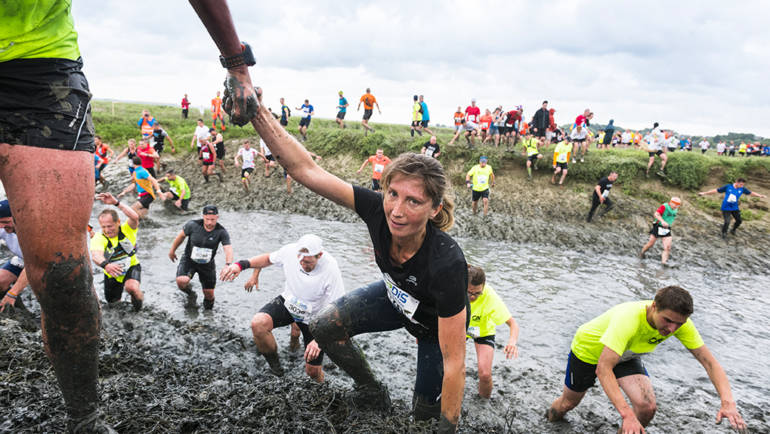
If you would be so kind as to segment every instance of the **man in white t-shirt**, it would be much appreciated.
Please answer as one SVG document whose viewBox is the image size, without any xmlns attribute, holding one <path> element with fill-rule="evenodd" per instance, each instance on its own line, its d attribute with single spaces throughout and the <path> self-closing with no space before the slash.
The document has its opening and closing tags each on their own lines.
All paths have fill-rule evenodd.
<svg viewBox="0 0 770 434">
<path fill-rule="evenodd" d="M 0 238 L 4 241 L 6 246 L 14 256 L 0 268 L 0 294 L 3 298 L 0 302 L 0 313 L 8 306 L 23 308 L 22 301 L 17 299 L 28 283 L 24 269 L 24 263 L 23 256 L 15 230 L 15 226 L 8 199 L 0 201 Z"/>
<path fill-rule="evenodd" d="M 721 156 L 724 155 L 726 148 L 726 144 L 724 141 L 720 141 L 717 145 L 716 149 L 717 153 L 717 155 Z"/>
<path fill-rule="evenodd" d="M 269 177 L 271 173 L 270 174 L 270 169 L 277 166 L 277 163 L 272 155 L 271 151 L 266 145 L 264 141 L 260 137 L 260 152 L 257 154 L 261 157 L 265 164 L 264 175 L 265 177 Z"/>
<path fill-rule="evenodd" d="M 665 134 L 659 127 L 659 123 L 655 122 L 652 130 L 649 135 L 645 137 L 645 141 L 647 141 L 647 147 L 649 158 L 648 165 L 644 176 L 649 177 L 649 172 L 655 161 L 655 157 L 658 156 L 661 161 L 660 170 L 656 173 L 660 176 L 664 177 L 666 176 L 664 171 L 667 160 Z"/>
<path fill-rule="evenodd" d="M 207 140 L 210 136 L 209 132 L 209 128 L 205 125 L 203 119 L 199 118 L 197 121 L 197 125 L 191 141 L 190 147 L 192 150 L 195 146 L 196 152 L 200 156 L 201 152 L 202 140 Z M 199 157 L 199 163 L 202 163 L 202 157 Z"/>
<path fill-rule="evenodd" d="M 255 149 L 251 148 L 251 144 L 249 140 L 246 140 L 243 145 L 238 151 L 234 159 L 236 167 L 237 167 L 239 163 L 238 159 L 240 158 L 242 162 L 241 165 L 241 182 L 247 192 L 249 190 L 249 177 L 251 173 L 253 173 L 255 165 L 254 161 L 257 156 L 259 156 L 259 152 Z"/>
<path fill-rule="evenodd" d="M 320 383 L 324 378 L 322 367 L 323 354 L 307 326 L 313 315 L 344 294 L 343 280 L 337 262 L 332 255 L 322 249 L 322 241 L 317 235 L 305 234 L 295 243 L 291 243 L 272 253 L 267 253 L 234 263 L 222 271 L 220 278 L 225 281 L 231 281 L 247 268 L 255 268 L 254 273 L 244 286 L 248 292 L 257 287 L 260 270 L 273 264 L 282 267 L 285 280 L 283 292 L 260 309 L 251 322 L 254 341 L 260 354 L 264 356 L 270 367 L 270 371 L 277 376 L 283 376 L 283 370 L 278 357 L 276 341 L 271 331 L 275 328 L 297 323 L 302 333 L 305 346 L 305 373 Z"/>
<path fill-rule="evenodd" d="M 704 154 L 706 153 L 710 146 L 710 143 L 704 138 L 699 142 L 699 146 L 701 149 L 701 153 Z"/>
<path fill-rule="evenodd" d="M 621 138 L 621 145 L 624 147 L 629 147 L 630 144 L 632 139 L 632 135 L 631 135 L 630 131 L 627 130 L 622 133 Z"/>
</svg>

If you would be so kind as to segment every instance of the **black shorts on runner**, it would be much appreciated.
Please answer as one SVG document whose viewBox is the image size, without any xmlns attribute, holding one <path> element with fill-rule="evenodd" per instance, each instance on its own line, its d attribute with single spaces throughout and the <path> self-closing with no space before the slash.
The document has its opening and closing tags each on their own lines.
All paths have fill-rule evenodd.
<svg viewBox="0 0 770 434">
<path fill-rule="evenodd" d="M 156 172 L 154 167 L 148 167 L 150 168 L 145 168 L 145 169 L 152 177 L 157 178 Z"/>
<path fill-rule="evenodd" d="M 223 143 L 220 143 L 216 145 L 216 155 L 217 159 L 222 159 L 225 157 L 226 151 L 225 147 Z"/>
<path fill-rule="evenodd" d="M 380 183 L 378 179 L 372 179 L 371 182 L 371 189 L 374 191 L 380 191 L 381 189 Z"/>
<path fill-rule="evenodd" d="M 214 165 L 214 162 L 212 161 L 203 161 L 202 164 L 204 166 L 210 166 Z"/>
<path fill-rule="evenodd" d="M 100 165 L 97 170 L 101 173 L 106 167 L 108 163 L 104 163 Z"/>
<path fill-rule="evenodd" d="M 420 126 L 421 125 L 421 121 L 412 121 L 411 126 L 411 127 L 415 128 Z"/>
<path fill-rule="evenodd" d="M 363 117 L 363 120 L 369 120 L 371 117 L 373 113 L 373 110 L 371 109 L 365 109 Z"/>
<path fill-rule="evenodd" d="M 289 325 L 292 323 L 296 323 L 302 332 L 304 345 L 305 347 L 315 339 L 309 329 L 308 325 L 300 322 L 296 322 L 284 304 L 285 300 L 283 296 L 279 295 L 262 307 L 259 312 L 264 313 L 270 316 L 273 322 L 273 328 L 277 328 Z M 322 350 L 317 357 L 307 363 L 313 366 L 321 366 L 324 355 Z"/>
<path fill-rule="evenodd" d="M 345 118 L 346 112 L 347 111 L 339 111 L 337 115 L 336 116 L 337 119 L 343 120 Z"/>
<path fill-rule="evenodd" d="M 420 122 L 420 124 L 423 128 L 427 128 L 429 123 L 429 120 L 424 120 Z"/>
<path fill-rule="evenodd" d="M 255 169 L 251 167 L 249 168 L 243 168 L 241 172 L 241 177 L 244 178 L 248 177 L 254 170 Z"/>
<path fill-rule="evenodd" d="M 527 160 L 531 162 L 535 162 L 538 158 L 537 157 L 541 154 L 537 153 L 539 154 L 534 154 L 527 157 Z"/>
<path fill-rule="evenodd" d="M 265 158 L 269 161 L 275 161 L 275 159 L 272 154 L 269 154 L 268 156 L 267 154 Z"/>
<path fill-rule="evenodd" d="M 299 123 L 299 127 L 309 127 L 311 120 L 311 118 L 301 118 Z"/>
<path fill-rule="evenodd" d="M 148 209 L 149 209 L 150 205 L 155 199 L 151 194 L 147 193 L 138 197 L 138 201 L 142 206 L 143 208 Z"/>
<path fill-rule="evenodd" d="M 119 282 L 115 279 L 104 274 L 104 294 L 105 300 L 109 303 L 120 301 L 124 288 L 125 281 L 129 279 L 134 279 L 141 283 L 141 264 L 136 264 L 128 269 L 122 282 Z"/>
<path fill-rule="evenodd" d="M 474 337 L 474 341 L 476 344 L 487 345 L 493 348 L 495 347 L 495 335 L 491 335 L 487 336 L 475 338 Z"/>
<path fill-rule="evenodd" d="M 489 196 L 489 189 L 487 189 L 483 191 L 477 191 L 473 190 L 472 193 L 472 201 L 475 202 L 477 201 L 481 198 L 488 198 Z"/>
<path fill-rule="evenodd" d="M 545 137 L 546 133 L 546 130 L 544 129 L 538 128 L 537 131 L 535 131 L 533 135 L 536 137 Z"/>
<path fill-rule="evenodd" d="M 154 144 L 153 147 L 158 154 L 162 154 L 162 153 L 164 150 L 164 145 Z"/>
<path fill-rule="evenodd" d="M 556 164 L 556 167 L 560 168 L 564 171 L 567 171 L 568 169 L 568 163 L 564 162 L 565 163 L 560 163 L 560 162 Z"/>
<path fill-rule="evenodd" d="M 596 378 L 596 372 L 597 365 L 587 363 L 579 359 L 570 351 L 566 370 L 565 381 L 565 386 L 571 390 L 577 392 L 584 392 L 594 386 Z M 650 377 L 639 356 L 619 363 L 613 368 L 613 372 L 616 378 L 639 374 Z"/>
<path fill-rule="evenodd" d="M 650 157 L 659 156 L 664 152 L 661 150 L 657 150 L 659 151 L 652 152 L 648 152 L 649 156 Z"/>
<path fill-rule="evenodd" d="M 651 235 L 655 236 L 656 238 L 660 238 L 671 237 L 672 235 L 670 228 L 664 228 L 656 221 L 653 225 L 649 233 Z"/>
<path fill-rule="evenodd" d="M 16 59 L 0 63 L 0 143 L 63 150 L 94 152 L 94 127 L 92 119 L 90 102 L 91 96 L 86 78 L 82 71 L 82 58 L 75 61 L 66 59 L 36 58 L 34 59 Z"/>
<path fill-rule="evenodd" d="M 288 121 L 284 119 L 280 119 L 279 121 L 280 125 L 284 126 L 285 128 L 288 124 Z"/>
<path fill-rule="evenodd" d="M 205 289 L 214 289 L 216 285 L 216 270 L 214 261 L 206 264 L 200 264 L 193 261 L 185 255 L 183 254 L 180 259 L 178 264 L 176 276 L 186 276 L 192 279 L 197 272 L 201 286 Z"/>
<path fill-rule="evenodd" d="M 587 140 L 584 138 L 580 139 L 576 138 L 577 139 L 571 139 L 572 142 L 580 144 L 581 143 L 583 143 Z"/>
<path fill-rule="evenodd" d="M 188 198 L 186 199 L 182 199 L 181 202 L 181 209 L 187 211 L 189 208 L 189 203 L 191 199 L 192 198 Z M 175 193 L 172 190 L 171 193 L 174 201 L 179 200 L 179 196 Z"/>
</svg>

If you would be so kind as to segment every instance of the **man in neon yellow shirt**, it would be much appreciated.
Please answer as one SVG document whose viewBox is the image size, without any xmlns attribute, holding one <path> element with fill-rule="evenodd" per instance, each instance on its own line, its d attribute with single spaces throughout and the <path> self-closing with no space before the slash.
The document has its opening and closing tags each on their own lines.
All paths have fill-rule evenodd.
<svg viewBox="0 0 770 434">
<path fill-rule="evenodd" d="M 504 348 L 504 353 L 507 359 L 518 357 L 517 343 L 519 331 L 518 325 L 503 302 L 491 286 L 486 283 L 486 277 L 484 271 L 481 267 L 469 266 L 468 275 L 468 295 L 470 303 L 471 313 L 468 329 L 468 336 L 474 339 L 478 366 L 478 390 L 481 397 L 489 399 L 493 388 L 492 371 L 495 343 L 495 327 L 506 323 L 510 330 L 508 342 Z"/>
<path fill-rule="evenodd" d="M 620 304 L 579 327 L 571 345 L 563 392 L 553 403 L 546 414 L 550 421 L 560 420 L 569 411 L 578 405 L 588 389 L 593 386 L 597 376 L 606 395 L 622 416 L 622 433 L 642 433 L 654 416 L 657 406 L 653 389 L 648 374 L 640 359 L 641 355 L 653 352 L 658 344 L 673 335 L 689 350 L 705 369 L 721 398 L 721 407 L 717 415 L 717 424 L 726 416 L 734 428 L 745 429 L 746 425 L 737 409 L 726 374 L 704 343 L 695 326 L 689 318 L 693 311 L 692 296 L 679 286 L 669 286 L 659 290 L 654 299 Z M 621 388 L 630 399 L 632 407 L 624 399 Z"/>
<path fill-rule="evenodd" d="M 488 207 L 490 187 L 495 185 L 495 180 L 493 171 L 491 166 L 487 164 L 489 159 L 485 156 L 481 156 L 479 160 L 479 164 L 473 166 L 466 174 L 466 186 L 472 189 L 472 210 L 475 215 L 477 212 L 477 204 L 479 199 L 483 199 L 483 215 L 486 216 L 488 212 Z"/>
<path fill-rule="evenodd" d="M 527 134 L 523 140 L 522 144 L 524 148 L 524 152 L 527 157 L 526 168 L 527 168 L 528 178 L 530 181 L 532 178 L 532 166 L 536 170 L 538 170 L 537 163 L 538 160 L 543 158 L 542 154 L 539 153 L 539 140 L 534 137 L 530 134 Z"/>
<path fill-rule="evenodd" d="M 418 99 L 418 95 L 414 95 L 413 98 L 412 120 L 410 133 L 413 138 L 416 131 L 422 137 L 421 125 L 422 117 L 422 107 Z"/>
<path fill-rule="evenodd" d="M 189 203 L 191 199 L 191 192 L 189 187 L 184 178 L 176 174 L 174 168 L 169 168 L 166 173 L 166 176 L 158 180 L 158 183 L 165 181 L 167 181 L 170 187 L 170 191 L 162 193 L 158 196 L 163 200 L 171 199 L 176 207 L 184 211 L 189 210 Z"/>
<path fill-rule="evenodd" d="M 551 180 L 551 184 L 555 184 L 555 178 L 561 171 L 561 178 L 560 176 L 559 186 L 562 186 L 568 172 L 568 164 L 572 150 L 572 146 L 568 141 L 564 140 L 559 142 L 554 150 L 553 159 L 553 166 L 555 169 Z"/>
<path fill-rule="evenodd" d="M 115 303 L 120 301 L 124 289 L 130 296 L 135 311 L 141 310 L 143 302 L 143 294 L 140 288 L 141 274 L 141 267 L 136 252 L 137 233 L 139 221 L 139 214 L 128 206 L 122 203 L 110 193 L 102 193 L 96 197 L 105 204 L 116 206 L 128 218 L 122 224 L 117 213 L 112 209 L 105 209 L 99 214 L 98 219 L 102 232 L 94 236 L 90 242 L 91 257 L 94 263 L 104 270 L 104 292 L 105 300 L 109 303 Z"/>
<path fill-rule="evenodd" d="M 99 301 L 94 294 L 85 231 L 78 229 L 87 227 L 94 196 L 94 131 L 90 106 L 91 94 L 84 74 L 69 0 L 18 0 L 3 3 L 3 19 L 0 28 L 0 152 L 0 177 L 15 217 L 20 246 L 25 258 L 25 272 L 41 306 L 43 342 L 59 383 L 69 420 L 69 429 L 76 432 L 109 431 L 100 418 L 98 408 Z M 56 216 L 55 224 L 40 224 L 49 221 Z"/>
</svg>

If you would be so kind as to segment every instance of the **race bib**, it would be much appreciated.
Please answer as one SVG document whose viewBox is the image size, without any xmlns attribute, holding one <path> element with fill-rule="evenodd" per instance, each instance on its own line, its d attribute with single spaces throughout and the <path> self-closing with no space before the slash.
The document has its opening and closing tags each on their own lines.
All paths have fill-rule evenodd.
<svg viewBox="0 0 770 434">
<path fill-rule="evenodd" d="M 384 165 L 380 164 L 375 164 L 374 167 L 374 171 L 378 173 L 382 173 L 384 169 Z"/>
<path fill-rule="evenodd" d="M 310 304 L 304 302 L 298 299 L 294 296 L 284 301 L 284 305 L 291 315 L 296 322 L 303 323 L 307 323 L 310 317 L 312 310 Z"/>
<path fill-rule="evenodd" d="M 17 256 L 11 257 L 10 264 L 19 268 L 24 268 L 24 263 L 23 259 Z"/>
<path fill-rule="evenodd" d="M 110 262 L 111 263 L 116 264 L 121 266 L 121 271 L 118 275 L 123 275 L 127 272 L 130 267 L 131 263 L 131 257 L 127 256 L 124 257 Z"/>
<path fill-rule="evenodd" d="M 193 246 L 191 254 L 191 258 L 194 262 L 204 264 L 210 262 L 212 255 L 212 249 L 208 248 L 201 247 L 197 247 Z"/>
<path fill-rule="evenodd" d="M 467 331 L 467 335 L 468 335 L 475 339 L 481 337 L 480 334 L 480 327 L 476 326 L 472 327 L 468 327 Z"/>
<path fill-rule="evenodd" d="M 488 177 L 484 175 L 478 175 L 476 179 L 477 180 L 477 184 L 482 185 L 486 185 L 488 180 Z"/>
<path fill-rule="evenodd" d="M 383 273 L 383 277 L 386 288 L 387 295 L 391 303 L 397 310 L 415 324 L 419 324 L 413 317 L 420 303 L 419 301 L 413 298 L 410 294 L 399 288 L 395 284 L 387 273 Z"/>
<path fill-rule="evenodd" d="M 732 203 L 736 203 L 737 201 L 737 197 L 736 195 L 731 193 L 727 198 L 727 202 Z"/>
<path fill-rule="evenodd" d="M 203 152 L 202 155 L 203 159 L 209 159 L 210 157 L 210 153 L 208 152 Z"/>
<path fill-rule="evenodd" d="M 431 157 L 433 156 L 433 148 L 426 148 L 426 150 L 425 155 Z"/>
<path fill-rule="evenodd" d="M 669 228 L 665 228 L 661 226 L 659 226 L 658 229 L 658 235 L 660 236 L 664 236 L 668 234 L 669 234 L 670 230 Z"/>
<path fill-rule="evenodd" d="M 611 190 L 607 189 L 603 191 L 602 196 L 603 197 L 606 199 L 609 195 L 610 191 Z"/>
<path fill-rule="evenodd" d="M 563 154 L 559 154 L 557 158 L 557 162 L 562 163 L 566 163 L 567 161 L 567 154 L 565 153 Z"/>
</svg>

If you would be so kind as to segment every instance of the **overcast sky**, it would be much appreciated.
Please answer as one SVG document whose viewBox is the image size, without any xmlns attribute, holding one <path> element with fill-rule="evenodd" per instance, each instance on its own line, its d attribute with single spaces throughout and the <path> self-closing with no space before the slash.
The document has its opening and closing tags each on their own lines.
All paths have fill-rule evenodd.
<svg viewBox="0 0 770 434">
<path fill-rule="evenodd" d="M 373 122 L 409 123 L 412 94 L 424 94 L 434 123 L 451 124 L 456 106 L 466 107 L 474 96 L 482 109 L 522 104 L 529 119 L 545 98 L 550 101 L 559 124 L 571 122 L 584 108 L 591 108 L 599 124 L 614 118 L 616 126 L 647 129 L 655 121 L 682 133 L 710 135 L 732 131 L 770 136 L 770 88 L 767 77 L 770 70 L 770 4 L 759 2 L 663 1 L 659 2 L 575 1 L 380 1 L 279 1 L 231 0 L 230 6 L 240 38 L 252 44 L 258 63 L 251 69 L 252 81 L 264 88 L 267 105 L 277 112 L 281 95 L 293 109 L 308 97 L 319 117 L 334 118 L 338 90 L 343 90 L 352 106 L 369 86 L 382 107 L 382 115 L 375 113 Z M 222 85 L 225 72 L 219 64 L 217 49 L 187 1 L 116 1 L 74 0 L 73 12 L 85 69 L 94 97 L 177 104 L 187 92 L 194 106 L 206 106 Z M 347 119 L 359 120 L 361 115 L 351 108 Z"/>
</svg>

